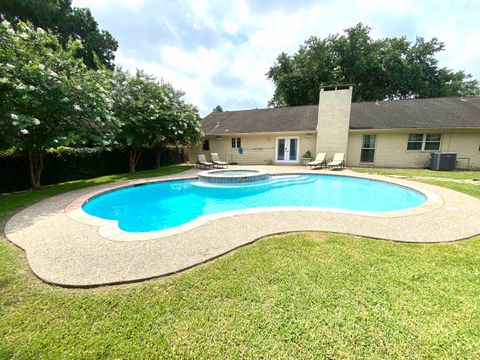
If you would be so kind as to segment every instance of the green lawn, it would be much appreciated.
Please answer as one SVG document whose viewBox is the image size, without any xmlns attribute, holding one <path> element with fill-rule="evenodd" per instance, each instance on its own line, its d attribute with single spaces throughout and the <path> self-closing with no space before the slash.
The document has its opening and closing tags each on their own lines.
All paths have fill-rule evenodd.
<svg viewBox="0 0 480 360">
<path fill-rule="evenodd" d="M 475 179 L 480 179 L 480 171 L 435 171 L 424 169 L 401 169 L 379 168 L 353 168 L 352 170 L 363 173 L 386 175 L 405 176 L 413 180 L 427 183 L 435 185 L 442 186 L 474 196 L 480 197 L 480 181 L 476 182 L 471 181 Z"/>
<path fill-rule="evenodd" d="M 413 177 L 428 177 L 441 178 L 452 179 L 465 180 L 480 179 L 480 171 L 435 171 L 427 169 L 403 169 L 381 168 L 354 168 L 352 169 L 359 172 L 368 173 L 373 173 L 381 175 L 395 175 Z"/>
<path fill-rule="evenodd" d="M 281 358 L 480 358 L 480 237 L 456 243 L 429 245 L 396 243 L 335 234 L 311 233 L 295 233 L 266 238 L 206 264 L 177 275 L 136 284 L 85 290 L 65 289 L 44 284 L 32 275 L 22 252 L 4 239 L 0 240 L 0 358 L 244 358 L 248 357 Z M 56 193 L 109 180 L 96 179 L 49 187 L 37 193 L 17 193 L 0 198 L 1 222 L 18 207 Z M 179 171 L 177 167 L 162 171 Z"/>
</svg>

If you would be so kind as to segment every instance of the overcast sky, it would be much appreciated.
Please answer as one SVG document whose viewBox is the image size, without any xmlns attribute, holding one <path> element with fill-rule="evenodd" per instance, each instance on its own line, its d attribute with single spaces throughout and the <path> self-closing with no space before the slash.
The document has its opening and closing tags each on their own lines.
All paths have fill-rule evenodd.
<svg viewBox="0 0 480 360">
<path fill-rule="evenodd" d="M 130 71 L 140 67 L 186 92 L 186 99 L 198 107 L 202 116 L 208 114 L 215 105 L 220 104 L 225 110 L 233 110 L 265 107 L 273 92 L 273 84 L 264 76 L 280 52 L 285 51 L 290 54 L 296 51 L 301 43 L 312 35 L 324 37 L 330 34 L 337 33 L 360 22 L 373 28 L 372 33 L 374 38 L 405 36 L 413 41 L 417 35 L 427 38 L 437 37 L 446 44 L 446 50 L 439 57 L 441 66 L 465 71 L 480 79 L 480 0 L 464 1 L 433 0 L 429 1 L 400 0 L 326 1 L 298 0 L 242 0 L 220 1 L 195 0 L 189 1 L 145 0 L 73 0 L 73 6 L 90 8 L 100 27 L 109 31 L 120 42 L 115 62 Z"/>
</svg>

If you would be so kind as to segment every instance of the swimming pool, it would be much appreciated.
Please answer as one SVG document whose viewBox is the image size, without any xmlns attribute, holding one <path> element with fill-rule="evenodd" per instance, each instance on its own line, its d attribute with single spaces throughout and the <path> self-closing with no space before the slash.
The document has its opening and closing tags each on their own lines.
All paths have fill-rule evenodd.
<svg viewBox="0 0 480 360">
<path fill-rule="evenodd" d="M 268 179 L 248 184 L 219 184 L 203 183 L 195 179 L 160 182 L 124 188 L 101 194 L 88 200 L 82 207 L 87 214 L 104 219 L 117 221 L 120 229 L 129 232 L 147 232 L 167 229 L 186 224 L 203 216 L 247 209 L 284 207 L 302 207 L 338 209 L 367 212 L 385 212 L 413 208 L 426 202 L 426 196 L 412 189 L 390 183 L 353 177 L 334 175 L 300 174 L 302 175 L 273 175 Z"/>
</svg>

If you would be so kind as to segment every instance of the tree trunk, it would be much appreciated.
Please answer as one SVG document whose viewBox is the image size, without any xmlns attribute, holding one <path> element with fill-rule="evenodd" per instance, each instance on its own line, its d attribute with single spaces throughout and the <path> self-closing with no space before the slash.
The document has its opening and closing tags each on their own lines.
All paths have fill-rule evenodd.
<svg viewBox="0 0 480 360">
<path fill-rule="evenodd" d="M 143 149 L 141 149 L 130 147 L 128 152 L 129 154 L 129 172 L 132 173 L 136 171 L 136 166 L 141 155 L 143 151 Z"/>
<path fill-rule="evenodd" d="M 185 163 L 186 162 L 185 159 L 185 152 L 183 146 L 180 150 L 180 155 L 181 153 L 180 159 L 181 157 L 181 163 Z M 176 160 L 178 160 L 177 158 Z"/>
<path fill-rule="evenodd" d="M 161 148 L 159 147 L 153 147 L 152 150 L 153 154 L 154 166 L 155 169 L 159 169 L 161 166 L 160 162 L 161 156 Z"/>
<path fill-rule="evenodd" d="M 43 152 L 36 152 L 28 151 L 27 155 L 28 157 L 30 177 L 32 188 L 32 190 L 36 190 L 41 188 L 41 184 L 40 181 L 43 168 Z"/>
</svg>

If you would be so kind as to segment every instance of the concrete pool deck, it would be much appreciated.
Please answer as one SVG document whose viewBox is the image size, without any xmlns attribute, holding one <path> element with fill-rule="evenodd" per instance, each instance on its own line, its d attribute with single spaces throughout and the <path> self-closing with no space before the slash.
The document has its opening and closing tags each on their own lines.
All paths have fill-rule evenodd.
<svg viewBox="0 0 480 360">
<path fill-rule="evenodd" d="M 408 210 L 394 216 L 376 216 L 330 211 L 288 211 L 248 212 L 232 216 L 215 218 L 183 232 L 155 238 L 137 238 L 113 240 L 99 234 L 100 224 L 88 224 L 72 218 L 68 213 L 72 208 L 72 204 L 77 204 L 96 193 L 130 185 L 153 181 L 193 177 L 201 170 L 193 169 L 175 175 L 101 185 L 65 193 L 46 199 L 18 212 L 5 225 L 5 234 L 9 240 L 24 250 L 31 270 L 43 281 L 63 286 L 86 287 L 137 281 L 179 272 L 222 255 L 265 236 L 277 233 L 297 231 L 324 231 L 350 234 L 395 241 L 425 243 L 448 242 L 467 238 L 480 234 L 480 200 L 470 196 L 441 187 L 401 179 L 357 173 L 347 170 L 336 171 L 310 170 L 297 166 L 231 166 L 232 169 L 252 168 L 266 170 L 272 173 L 328 173 L 387 181 L 420 190 L 430 195 L 428 205 Z"/>
</svg>

